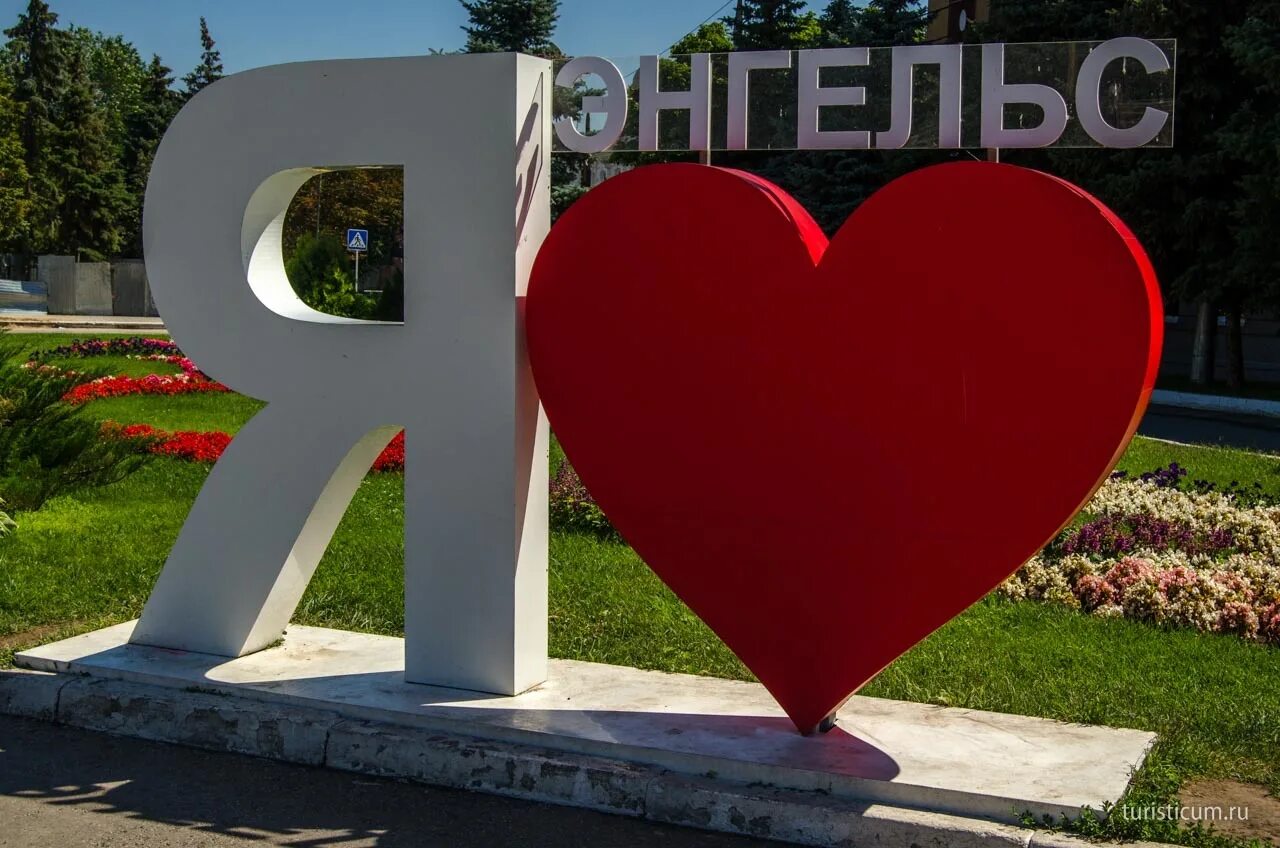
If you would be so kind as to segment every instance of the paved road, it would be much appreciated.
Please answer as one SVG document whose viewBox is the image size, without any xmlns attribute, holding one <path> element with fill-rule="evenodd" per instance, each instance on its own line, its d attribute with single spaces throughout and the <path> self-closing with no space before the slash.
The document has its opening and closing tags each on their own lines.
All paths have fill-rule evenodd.
<svg viewBox="0 0 1280 848">
<path fill-rule="evenodd" d="M 176 846 L 242 847 L 253 845 L 359 848 L 396 846 L 466 848 L 581 846 L 593 848 L 765 848 L 779 844 L 653 824 L 604 814 L 283 764 L 236 755 L 211 753 L 0 716 L 0 846 L 7 848 L 165 848 Z"/>
<path fill-rule="evenodd" d="M 1209 444 L 1259 451 L 1280 452 L 1280 419 L 1259 416 L 1229 415 L 1163 406 L 1151 406 L 1139 427 L 1140 435 L 1188 443 Z"/>
</svg>

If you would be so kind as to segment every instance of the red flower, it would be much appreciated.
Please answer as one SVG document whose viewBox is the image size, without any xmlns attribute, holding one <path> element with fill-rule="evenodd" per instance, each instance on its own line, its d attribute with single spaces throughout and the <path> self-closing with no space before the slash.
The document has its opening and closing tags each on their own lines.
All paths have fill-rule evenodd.
<svg viewBox="0 0 1280 848">
<path fill-rule="evenodd" d="M 404 432 L 400 431 L 382 452 L 373 464 L 372 469 L 378 472 L 403 471 L 405 464 L 405 451 Z"/>
<path fill-rule="evenodd" d="M 74 404 L 81 404 L 97 398 L 116 397 L 139 394 L 158 395 L 172 395 L 207 392 L 226 392 L 231 391 L 223 384 L 208 379 L 197 371 L 177 375 L 160 375 L 152 374 L 139 378 L 123 375 L 106 377 L 76 386 L 63 396 L 64 401 Z"/>
<path fill-rule="evenodd" d="M 149 452 L 195 462 L 215 462 L 233 439 L 231 435 L 220 431 L 183 431 L 169 432 L 144 424 L 121 425 L 111 421 L 103 423 L 103 433 L 109 437 L 136 441 Z M 404 467 L 404 434 L 400 432 L 373 463 L 372 470 L 378 472 L 402 471 Z"/>
</svg>

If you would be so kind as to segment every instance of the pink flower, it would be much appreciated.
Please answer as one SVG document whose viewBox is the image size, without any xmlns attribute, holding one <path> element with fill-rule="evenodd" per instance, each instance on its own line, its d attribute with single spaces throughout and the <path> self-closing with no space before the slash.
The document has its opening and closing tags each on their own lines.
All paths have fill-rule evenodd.
<svg viewBox="0 0 1280 848">
<path fill-rule="evenodd" d="M 1155 572 L 1151 564 L 1143 560 L 1131 557 L 1127 557 L 1119 562 L 1108 571 L 1104 579 L 1122 594 L 1136 583 L 1150 579 L 1154 576 Z"/>
<path fill-rule="evenodd" d="M 1259 632 L 1260 620 L 1256 611 L 1247 603 L 1239 601 L 1229 601 L 1224 606 L 1217 621 L 1217 629 L 1223 632 L 1236 633 L 1250 639 L 1257 638 Z"/>
<path fill-rule="evenodd" d="M 1082 606 L 1087 610 L 1091 610 L 1116 603 L 1119 593 L 1104 577 L 1097 575 L 1083 575 L 1078 580 L 1075 588 L 1076 594 Z"/>
</svg>

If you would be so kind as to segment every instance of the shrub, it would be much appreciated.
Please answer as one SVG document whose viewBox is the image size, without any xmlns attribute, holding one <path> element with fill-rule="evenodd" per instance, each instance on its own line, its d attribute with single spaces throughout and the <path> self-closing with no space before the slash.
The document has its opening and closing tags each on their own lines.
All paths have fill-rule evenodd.
<svg viewBox="0 0 1280 848">
<path fill-rule="evenodd" d="M 96 376 L 23 367 L 12 344 L 0 344 L 0 487 L 15 510 L 35 510 L 52 497 L 75 488 L 98 486 L 116 482 L 141 467 L 149 459 L 123 444 L 101 439 L 100 425 L 61 398 L 76 386 Z"/>
<path fill-rule="evenodd" d="M 404 280 L 402 271 L 397 269 L 387 282 L 378 298 L 377 305 L 374 317 L 378 320 L 396 322 L 403 321 L 404 314 L 403 291 Z"/>
<path fill-rule="evenodd" d="M 549 503 L 549 523 L 552 528 L 564 531 L 583 531 L 617 539 L 618 534 L 588 491 L 571 465 L 566 460 L 551 479 Z"/>
<path fill-rule="evenodd" d="M 371 295 L 357 292 L 348 267 L 351 263 L 350 255 L 337 237 L 305 234 L 299 238 L 292 256 L 286 264 L 286 273 L 291 284 L 301 300 L 312 308 L 327 314 L 363 319 L 374 319 L 378 310 L 378 299 Z"/>
</svg>

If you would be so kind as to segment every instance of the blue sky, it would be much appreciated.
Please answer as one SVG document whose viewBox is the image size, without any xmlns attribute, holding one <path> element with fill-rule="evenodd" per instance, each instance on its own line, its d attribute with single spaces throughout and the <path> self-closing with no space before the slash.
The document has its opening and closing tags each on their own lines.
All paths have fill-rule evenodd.
<svg viewBox="0 0 1280 848">
<path fill-rule="evenodd" d="M 198 17 L 205 15 L 229 73 L 263 65 L 311 59 L 412 55 L 425 53 L 429 48 L 455 49 L 463 45 L 465 14 L 457 0 L 220 0 L 48 0 L 63 24 L 72 23 L 109 33 L 121 33 L 147 58 L 157 52 L 179 77 L 198 62 Z M 566 53 L 623 57 L 660 52 L 717 10 L 725 0 L 562 0 L 560 24 L 555 40 Z M 0 29 L 10 27 L 27 4 L 26 0 L 0 0 Z"/>
</svg>

